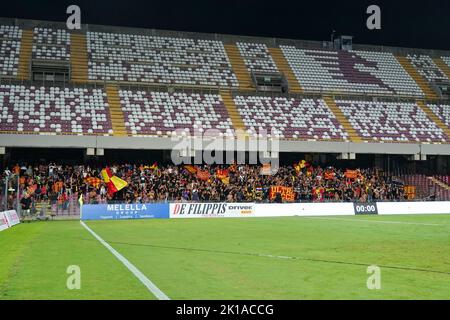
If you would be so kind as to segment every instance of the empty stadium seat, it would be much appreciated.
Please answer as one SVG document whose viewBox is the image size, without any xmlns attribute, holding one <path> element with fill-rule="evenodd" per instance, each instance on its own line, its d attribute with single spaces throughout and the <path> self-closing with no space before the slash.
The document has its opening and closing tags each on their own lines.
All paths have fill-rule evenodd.
<svg viewBox="0 0 450 320">
<path fill-rule="evenodd" d="M 241 42 L 237 42 L 236 44 L 248 70 L 251 71 L 267 72 L 272 73 L 278 72 L 278 69 L 276 65 L 265 44 L 245 43 Z"/>
<path fill-rule="evenodd" d="M 35 27 L 33 31 L 33 41 L 32 56 L 34 59 L 47 60 L 53 60 L 68 61 L 70 58 L 70 35 L 67 31 L 62 29 L 56 29 Z"/>
<path fill-rule="evenodd" d="M 415 96 L 424 96 L 423 92 L 395 58 L 392 53 L 382 52 L 360 51 L 349 51 L 313 50 L 301 49 L 291 46 L 280 46 L 288 62 L 300 84 L 306 90 L 364 94 L 395 94 Z"/>
<path fill-rule="evenodd" d="M 418 71 L 420 75 L 430 82 L 449 81 L 448 77 L 444 74 L 434 62 L 430 56 L 426 55 L 407 54 L 407 58 L 410 62 Z"/>
<path fill-rule="evenodd" d="M 77 134 L 77 135 L 92 134 L 106 135 L 113 134 L 105 91 L 98 89 L 76 88 L 42 87 L 16 85 L 0 85 L 0 103 L 1 107 L 0 122 L 0 131 L 32 133 Z"/>
<path fill-rule="evenodd" d="M 421 108 L 414 103 L 408 102 L 373 102 L 349 100 L 335 100 L 338 106 L 354 128 L 363 138 L 374 141 L 409 142 L 445 142 L 448 138 L 445 134 L 425 113 Z"/>
<path fill-rule="evenodd" d="M 183 129 L 188 136 L 193 134 L 193 129 L 197 129 L 200 132 L 210 129 L 215 129 L 219 131 L 221 136 L 232 135 L 231 130 L 232 126 L 231 122 L 220 95 L 214 94 L 182 93 L 173 93 L 153 91 L 149 92 L 145 91 L 120 90 L 119 93 L 125 120 L 125 125 L 129 133 L 133 135 L 173 135 L 182 133 Z"/>
<path fill-rule="evenodd" d="M 249 134 L 260 134 L 263 129 L 269 134 L 279 138 L 307 139 L 308 140 L 348 140 L 348 135 L 339 123 L 334 115 L 322 99 L 294 98 L 259 96 L 243 96 L 239 95 L 234 98 L 235 104 L 243 120 Z"/>
<path fill-rule="evenodd" d="M 434 182 L 430 179 L 431 177 L 421 174 L 405 174 L 398 177 L 403 181 L 405 185 L 412 185 L 416 187 L 416 198 L 423 199 L 435 195 L 437 199 L 442 201 L 446 201 L 450 200 L 450 191 L 442 186 Z M 434 176 L 436 179 L 448 184 L 448 176 Z"/>
<path fill-rule="evenodd" d="M 0 25 L 0 76 L 16 76 L 19 62 L 20 46 L 21 39 L 22 35 L 22 31 L 19 27 L 15 26 L 10 26 Z"/>
<path fill-rule="evenodd" d="M 89 80 L 116 80 L 138 82 L 149 82 L 153 83 L 237 87 L 238 82 L 233 72 L 222 42 L 218 41 L 138 35 L 89 32 L 87 33 L 89 60 Z"/>
<path fill-rule="evenodd" d="M 450 68 L 450 55 L 449 57 L 445 56 L 441 56 L 442 61 Z"/>
</svg>

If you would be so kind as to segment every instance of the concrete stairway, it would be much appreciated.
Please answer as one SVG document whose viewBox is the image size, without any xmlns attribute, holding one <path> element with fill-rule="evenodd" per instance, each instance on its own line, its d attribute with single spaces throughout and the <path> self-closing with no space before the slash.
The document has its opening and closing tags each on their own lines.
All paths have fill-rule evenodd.
<svg viewBox="0 0 450 320">
<path fill-rule="evenodd" d="M 326 95 L 323 98 L 325 102 L 330 109 L 333 113 L 338 121 L 343 126 L 345 130 L 349 135 L 349 137 L 352 142 L 362 142 L 363 140 L 352 126 L 348 120 L 337 105 L 336 104 L 333 97 Z"/>
<path fill-rule="evenodd" d="M 234 44 L 225 44 L 224 47 L 229 59 L 233 70 L 236 75 L 237 79 L 239 83 L 239 89 L 244 90 L 248 90 L 254 88 L 251 76 L 240 53 L 238 47 Z"/>
<path fill-rule="evenodd" d="M 70 59 L 71 65 L 71 77 L 73 82 L 80 83 L 84 83 L 88 82 L 88 58 L 86 36 L 83 34 L 71 34 L 71 55 Z"/>
<path fill-rule="evenodd" d="M 245 125 L 237 109 L 233 98 L 230 91 L 226 90 L 220 90 L 219 94 L 221 95 L 223 101 L 231 120 L 233 127 L 236 131 L 238 130 L 244 132 L 246 129 Z"/>
<path fill-rule="evenodd" d="M 38 216 L 41 212 L 45 215 L 54 215 L 54 214 L 51 209 L 51 205 L 47 202 L 42 201 L 38 201 L 35 203 L 36 213 Z"/>
<path fill-rule="evenodd" d="M 19 62 L 17 74 L 17 79 L 22 80 L 26 80 L 30 79 L 31 58 L 32 56 L 33 32 L 32 30 L 23 30 L 22 35 L 20 51 L 19 56 Z"/>
<path fill-rule="evenodd" d="M 119 90 L 117 85 L 112 85 L 108 84 L 106 87 L 106 91 L 109 105 L 110 115 L 112 123 L 113 135 L 116 136 L 127 136 L 127 130 L 126 130 L 124 118 L 120 103 Z"/>
<path fill-rule="evenodd" d="M 443 130 L 446 135 L 450 138 L 450 129 L 425 103 L 423 100 L 416 100 L 416 103 L 426 114 L 437 126 Z"/>
<path fill-rule="evenodd" d="M 280 72 L 284 74 L 288 83 L 289 87 L 289 91 L 293 93 L 301 93 L 304 91 L 301 87 L 299 83 L 287 61 L 281 49 L 279 48 L 268 48 L 269 52 L 271 55 L 276 65 Z"/>
<path fill-rule="evenodd" d="M 450 67 L 440 58 L 433 58 L 433 60 L 435 63 L 448 78 L 450 79 Z"/>
<path fill-rule="evenodd" d="M 413 79 L 424 93 L 426 99 L 435 100 L 439 99 L 438 95 L 436 93 L 431 87 L 427 80 L 419 74 L 415 67 L 411 64 L 407 58 L 402 56 L 396 56 L 396 58 L 405 70 Z"/>
<path fill-rule="evenodd" d="M 428 177 L 428 179 L 432 181 L 434 183 L 438 185 L 444 189 L 446 190 L 450 190 L 450 186 L 444 182 L 432 176 Z"/>
</svg>

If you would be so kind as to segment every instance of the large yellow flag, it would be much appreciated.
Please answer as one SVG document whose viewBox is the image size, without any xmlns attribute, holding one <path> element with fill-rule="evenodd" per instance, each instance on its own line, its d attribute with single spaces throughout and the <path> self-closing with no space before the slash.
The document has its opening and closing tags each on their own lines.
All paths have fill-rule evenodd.
<svg viewBox="0 0 450 320">
<path fill-rule="evenodd" d="M 226 185 L 228 185 L 230 181 L 230 177 L 226 176 L 228 177 L 221 178 L 222 183 Z"/>
<path fill-rule="evenodd" d="M 116 176 L 112 176 L 110 179 L 114 186 L 117 191 L 119 191 L 125 187 L 127 186 L 127 182 L 120 178 Z"/>
<path fill-rule="evenodd" d="M 110 168 L 106 168 L 105 170 L 104 168 L 101 172 L 102 177 L 105 183 L 109 183 L 110 182 L 110 178 L 112 175 L 112 174 L 109 169 Z"/>
</svg>

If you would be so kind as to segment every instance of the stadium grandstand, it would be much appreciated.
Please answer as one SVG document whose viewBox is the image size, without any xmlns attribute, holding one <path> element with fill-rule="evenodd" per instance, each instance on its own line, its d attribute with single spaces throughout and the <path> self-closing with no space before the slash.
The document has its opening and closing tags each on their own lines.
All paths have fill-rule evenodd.
<svg viewBox="0 0 450 320">
<path fill-rule="evenodd" d="M 54 215 L 78 215 L 79 194 L 83 194 L 85 203 L 163 201 L 299 201 L 303 202 L 396 200 L 450 200 L 450 179 L 448 175 L 450 163 L 450 52 L 445 51 L 353 44 L 342 46 L 338 42 L 297 40 L 180 32 L 84 24 L 80 30 L 69 31 L 63 23 L 42 21 L 0 18 L 0 149 L 2 164 L 2 204 L 6 209 L 16 206 L 19 199 L 15 186 L 27 191 L 19 197 L 32 197 L 34 212 L 43 210 Z M 260 175 L 261 166 L 248 164 L 176 166 L 169 161 L 178 136 L 190 136 L 195 130 L 216 132 L 215 138 L 257 138 L 262 130 L 269 131 L 268 138 L 279 140 L 279 150 L 264 155 L 280 163 L 277 175 Z M 111 167 L 118 176 L 128 182 L 128 188 L 110 197 L 101 178 L 101 169 Z M 292 188 L 294 195 L 285 198 L 271 197 L 270 188 L 276 185 Z M 188 149 L 186 154 L 192 159 L 200 150 Z M 247 157 L 253 152 L 246 148 Z"/>
</svg>

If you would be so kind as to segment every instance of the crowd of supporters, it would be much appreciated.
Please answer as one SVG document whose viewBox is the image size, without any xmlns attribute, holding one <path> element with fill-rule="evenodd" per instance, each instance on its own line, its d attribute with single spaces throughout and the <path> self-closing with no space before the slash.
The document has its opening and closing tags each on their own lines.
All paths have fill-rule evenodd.
<svg viewBox="0 0 450 320">
<path fill-rule="evenodd" d="M 101 174 L 102 167 L 94 167 L 86 165 L 71 166 L 52 163 L 45 165 L 15 165 L 5 170 L 2 175 L 16 178 L 10 180 L 9 188 L 13 189 L 18 177 L 21 192 L 20 196 L 22 206 L 25 210 L 35 202 L 44 201 L 64 207 L 72 197 L 82 195 L 84 203 L 104 203 L 117 201 L 131 203 L 142 202 L 184 201 L 271 202 L 281 202 L 292 201 L 299 202 L 348 201 L 368 202 L 378 200 L 404 200 L 403 185 L 377 169 L 356 169 L 352 170 L 314 166 L 303 161 L 291 166 L 280 166 L 275 174 L 269 174 L 257 165 L 202 166 L 146 165 L 124 164 L 109 167 L 111 173 L 127 182 L 127 186 L 117 192 L 111 193 Z M 13 203 L 16 198 L 15 192 L 10 192 L 8 202 Z M 3 182 L 2 189 L 6 187 Z"/>
</svg>

